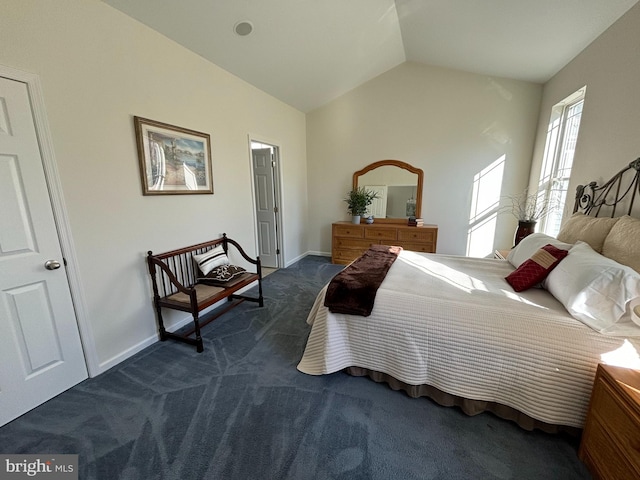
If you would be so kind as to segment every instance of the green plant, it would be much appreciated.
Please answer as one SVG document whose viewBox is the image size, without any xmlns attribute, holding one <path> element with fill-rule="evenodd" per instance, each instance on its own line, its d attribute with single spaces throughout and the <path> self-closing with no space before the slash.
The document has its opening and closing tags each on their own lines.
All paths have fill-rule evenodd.
<svg viewBox="0 0 640 480">
<path fill-rule="evenodd" d="M 364 187 L 359 187 L 350 191 L 344 200 L 348 205 L 348 210 L 351 215 L 356 216 L 364 216 L 367 212 L 367 208 L 378 195 L 377 192 L 368 190 Z"/>
</svg>

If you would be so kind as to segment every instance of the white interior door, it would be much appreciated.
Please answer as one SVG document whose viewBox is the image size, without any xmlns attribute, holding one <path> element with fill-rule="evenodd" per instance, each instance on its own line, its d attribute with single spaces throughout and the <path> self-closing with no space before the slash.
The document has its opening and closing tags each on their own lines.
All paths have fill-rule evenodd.
<svg viewBox="0 0 640 480">
<path fill-rule="evenodd" d="M 369 207 L 367 212 L 367 216 L 372 215 L 377 218 L 386 218 L 387 212 L 387 185 L 368 185 L 363 188 L 365 188 L 376 193 L 377 197 L 373 199 L 372 203 Z"/>
<path fill-rule="evenodd" d="M 257 229 L 258 235 L 258 252 L 262 266 L 271 267 L 278 267 L 278 244 L 274 182 L 274 167 L 271 148 L 252 149 L 252 159 L 253 163 Z"/>
<path fill-rule="evenodd" d="M 0 77 L 0 425 L 4 424 L 87 378 L 87 370 L 50 200 L 26 84 Z"/>
</svg>

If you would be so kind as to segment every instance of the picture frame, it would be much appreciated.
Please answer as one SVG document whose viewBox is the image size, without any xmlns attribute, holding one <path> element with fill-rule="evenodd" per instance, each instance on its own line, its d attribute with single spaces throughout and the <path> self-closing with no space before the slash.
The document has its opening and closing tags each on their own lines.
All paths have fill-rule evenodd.
<svg viewBox="0 0 640 480">
<path fill-rule="evenodd" d="M 213 182 L 210 134 L 196 131 L 136 116 L 134 116 L 134 122 L 138 155 L 142 185 L 143 195 L 192 194 L 213 194 Z"/>
</svg>

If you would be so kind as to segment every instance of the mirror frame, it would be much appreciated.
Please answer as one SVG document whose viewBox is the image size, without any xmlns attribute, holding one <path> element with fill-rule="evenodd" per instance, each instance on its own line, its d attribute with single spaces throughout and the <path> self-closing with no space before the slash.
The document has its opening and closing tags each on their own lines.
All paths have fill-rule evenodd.
<svg viewBox="0 0 640 480">
<path fill-rule="evenodd" d="M 359 177 L 374 169 L 385 166 L 395 166 L 407 170 L 412 173 L 417 174 L 418 178 L 416 196 L 416 218 L 421 218 L 422 195 L 423 185 L 423 170 L 415 167 L 402 161 L 389 159 L 387 160 L 381 160 L 368 165 L 353 174 L 352 188 L 354 189 L 358 188 L 358 181 Z M 376 218 L 374 222 L 381 223 L 407 223 L 407 218 L 398 217 L 400 218 Z"/>
</svg>

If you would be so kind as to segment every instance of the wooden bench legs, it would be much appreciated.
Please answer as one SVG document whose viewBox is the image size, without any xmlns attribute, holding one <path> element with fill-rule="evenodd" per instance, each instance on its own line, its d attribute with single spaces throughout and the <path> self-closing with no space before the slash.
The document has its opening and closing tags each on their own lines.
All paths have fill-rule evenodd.
<svg viewBox="0 0 640 480">
<path fill-rule="evenodd" d="M 243 295 L 233 294 L 227 297 L 229 302 L 234 300 L 249 301 L 258 303 L 259 307 L 264 307 L 264 301 L 262 291 L 262 285 L 261 280 L 258 285 L 259 291 L 259 297 L 252 297 Z"/>
<path fill-rule="evenodd" d="M 193 326 L 179 334 L 167 331 L 164 326 L 162 314 L 162 308 L 156 301 L 156 309 L 160 340 L 172 339 L 195 346 L 198 353 L 201 353 L 204 349 L 201 333 L 201 328 L 205 326 L 241 303 L 245 301 L 250 301 L 258 303 L 259 307 L 264 307 L 264 302 L 262 291 L 262 283 L 258 281 L 259 293 L 259 298 L 242 295 L 234 294 L 227 296 L 227 305 L 218 307 L 210 313 L 205 315 L 201 322 L 199 312 L 193 313 Z M 195 335 L 195 339 L 191 337 Z"/>
<path fill-rule="evenodd" d="M 165 330 L 161 307 L 156 304 L 156 311 L 160 341 L 164 341 L 170 338 L 176 340 L 195 346 L 198 353 L 202 352 L 204 349 L 200 329 L 201 327 L 198 312 L 193 315 L 193 326 L 190 330 L 183 334 L 178 334 Z M 194 334 L 195 334 L 195 338 L 189 338 Z"/>
</svg>

